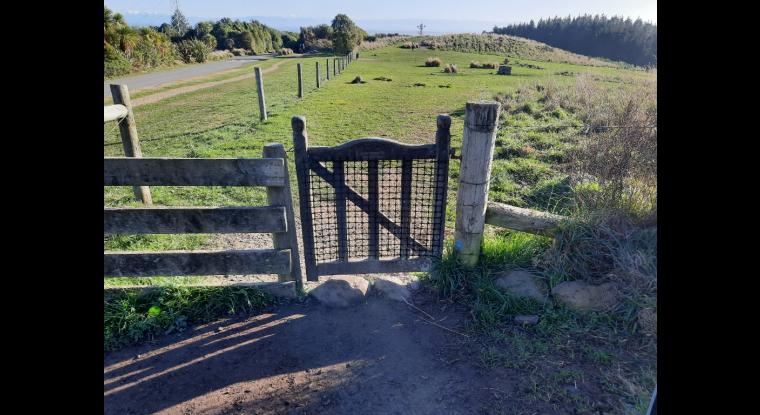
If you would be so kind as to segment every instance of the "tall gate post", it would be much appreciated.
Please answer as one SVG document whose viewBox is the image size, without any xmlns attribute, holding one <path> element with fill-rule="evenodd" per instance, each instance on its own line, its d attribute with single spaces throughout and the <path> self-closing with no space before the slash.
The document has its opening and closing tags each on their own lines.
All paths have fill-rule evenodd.
<svg viewBox="0 0 760 415">
<path fill-rule="evenodd" d="M 463 265 L 471 267 L 478 263 L 484 227 L 493 152 L 497 133 L 497 127 L 501 106 L 497 101 L 474 101 L 466 104 L 461 160 L 457 198 L 455 234 L 455 250 L 458 258 Z"/>
<path fill-rule="evenodd" d="M 325 65 L 326 71 L 326 79 L 329 80 L 330 80 L 330 72 L 329 59 L 330 58 L 326 59 L 326 67 Z"/>
<path fill-rule="evenodd" d="M 290 249 L 291 253 L 291 269 L 290 274 L 278 275 L 279 281 L 285 281 L 294 280 L 298 291 L 303 291 L 303 279 L 301 270 L 300 253 L 298 243 L 297 231 L 295 221 L 292 196 L 288 170 L 287 155 L 283 144 L 279 143 L 272 143 L 264 146 L 263 151 L 263 157 L 268 158 L 282 158 L 284 161 L 284 172 L 286 179 L 285 185 L 278 187 L 267 187 L 267 203 L 271 206 L 284 206 L 286 211 L 287 231 L 280 233 L 272 233 L 273 245 L 274 249 Z"/>
<path fill-rule="evenodd" d="M 113 103 L 123 105 L 127 110 L 127 116 L 122 120 L 118 121 L 122 143 L 126 157 L 130 157 L 141 158 L 142 156 L 137 130 L 136 124 L 132 108 L 131 101 L 127 85 L 119 84 L 111 84 L 110 87 Z M 146 205 L 152 205 L 152 195 L 148 186 L 133 186 L 133 190 L 136 198 Z"/>
<path fill-rule="evenodd" d="M 312 214 L 311 207 L 308 201 L 310 189 L 309 163 L 307 151 L 308 149 L 308 136 L 305 127 L 306 121 L 304 117 L 300 116 L 294 116 L 291 120 L 294 147 L 295 161 L 298 182 L 299 194 L 299 209 L 301 220 L 303 239 L 303 248 L 306 270 L 306 276 L 308 281 L 318 281 L 318 277 L 316 267 L 316 263 L 313 259 L 312 248 L 314 246 Z"/>
<path fill-rule="evenodd" d="M 262 73 L 261 68 L 257 66 L 255 68 L 256 86 L 257 84 L 258 101 L 261 121 L 267 121 L 267 115 L 265 103 L 265 99 L 263 81 L 263 77 Z"/>
</svg>

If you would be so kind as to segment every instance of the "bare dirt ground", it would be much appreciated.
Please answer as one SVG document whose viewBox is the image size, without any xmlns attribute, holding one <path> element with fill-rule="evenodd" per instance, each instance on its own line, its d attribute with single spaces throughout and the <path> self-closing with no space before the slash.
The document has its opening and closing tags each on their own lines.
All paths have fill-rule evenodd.
<svg viewBox="0 0 760 415">
<path fill-rule="evenodd" d="M 522 413 L 509 398 L 515 389 L 514 376 L 508 369 L 485 369 L 473 364 L 477 359 L 466 354 L 478 348 L 468 347 L 469 339 L 427 323 L 419 312 L 404 304 L 370 296 L 365 303 L 346 309 L 330 309 L 309 300 L 282 305 L 267 313 L 246 319 L 224 321 L 198 327 L 179 335 L 165 337 L 156 344 L 132 347 L 104 355 L 104 414 L 479 414 Z M 416 305 L 434 317 L 439 324 L 455 330 L 463 324 L 466 312 L 423 293 L 416 293 L 414 299 Z"/>
</svg>

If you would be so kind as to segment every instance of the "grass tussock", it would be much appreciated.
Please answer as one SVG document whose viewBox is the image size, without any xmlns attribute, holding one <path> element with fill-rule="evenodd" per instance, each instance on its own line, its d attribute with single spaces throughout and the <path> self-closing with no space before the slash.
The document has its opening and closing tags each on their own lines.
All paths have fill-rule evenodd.
<svg viewBox="0 0 760 415">
<path fill-rule="evenodd" d="M 444 67 L 443 72 L 446 73 L 458 73 L 458 68 L 456 64 L 448 64 Z"/>
<path fill-rule="evenodd" d="M 209 322 L 220 318 L 233 316 L 239 314 L 258 313 L 275 302 L 274 298 L 266 292 L 251 287 L 214 287 L 200 288 L 196 287 L 162 286 L 145 291 L 127 290 L 104 293 L 104 351 L 110 351 L 142 341 L 150 341 L 157 336 L 179 332 L 194 324 Z"/>
<path fill-rule="evenodd" d="M 497 69 L 499 66 L 498 62 L 488 62 L 482 63 L 478 61 L 471 61 L 469 65 L 470 68 L 479 69 Z"/>
<path fill-rule="evenodd" d="M 428 67 L 440 67 L 443 63 L 441 59 L 437 57 L 428 57 L 425 62 L 425 66 Z"/>
</svg>

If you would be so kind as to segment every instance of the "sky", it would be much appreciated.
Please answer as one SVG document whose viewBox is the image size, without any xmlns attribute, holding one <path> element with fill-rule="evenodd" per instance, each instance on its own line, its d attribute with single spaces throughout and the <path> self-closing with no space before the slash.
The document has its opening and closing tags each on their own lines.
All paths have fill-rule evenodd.
<svg viewBox="0 0 760 415">
<path fill-rule="evenodd" d="M 267 17 L 316 19 L 328 23 L 338 13 L 346 14 L 358 23 L 362 21 L 397 21 L 410 19 L 433 22 L 438 21 L 484 23 L 484 31 L 494 24 L 502 25 L 539 19 L 547 17 L 588 14 L 622 15 L 634 19 L 638 17 L 653 23 L 657 22 L 656 0 L 458 0 L 288 0 L 282 1 L 260 0 L 179 0 L 180 9 L 192 22 L 193 18 L 250 17 Z M 172 13 L 175 0 L 105 0 L 105 5 L 116 12 L 122 13 L 130 25 L 130 15 L 168 15 Z"/>
</svg>

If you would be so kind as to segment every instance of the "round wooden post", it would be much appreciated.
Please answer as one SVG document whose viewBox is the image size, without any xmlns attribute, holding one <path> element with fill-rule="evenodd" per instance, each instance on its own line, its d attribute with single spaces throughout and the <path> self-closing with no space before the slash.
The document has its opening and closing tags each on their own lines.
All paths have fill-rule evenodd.
<svg viewBox="0 0 760 415">
<path fill-rule="evenodd" d="M 263 81 L 263 77 L 262 73 L 261 68 L 257 66 L 255 68 L 256 86 L 257 84 L 258 101 L 261 121 L 267 121 L 267 115 L 265 103 L 265 99 Z"/>
<path fill-rule="evenodd" d="M 142 156 L 137 130 L 129 93 L 127 85 L 111 84 L 110 87 L 113 103 L 123 105 L 127 110 L 127 116 L 118 123 L 124 150 L 126 157 L 130 157 L 141 158 Z M 134 186 L 133 189 L 136 198 L 146 205 L 152 205 L 152 196 L 148 186 Z"/>
<path fill-rule="evenodd" d="M 337 76 L 337 59 L 335 58 L 333 58 L 333 75 L 336 76 Z"/>
<path fill-rule="evenodd" d="M 306 119 L 302 116 L 294 116 L 291 120 L 293 139 L 294 158 L 298 181 L 299 201 L 299 208 L 301 221 L 303 242 L 303 249 L 305 261 L 306 275 L 308 281 L 318 281 L 318 277 L 315 260 L 313 254 L 314 241 L 313 234 L 312 211 L 309 203 L 307 202 L 310 196 L 310 180 L 308 152 L 308 136 L 306 130 Z"/>
<path fill-rule="evenodd" d="M 271 187 L 267 187 L 267 204 L 271 206 L 284 206 L 286 211 L 287 231 L 280 233 L 272 233 L 273 245 L 274 249 L 290 249 L 291 253 L 291 273 L 278 276 L 279 281 L 285 281 L 294 280 L 296 283 L 296 289 L 300 291 L 303 289 L 303 279 L 301 271 L 299 247 L 293 207 L 293 202 L 290 183 L 288 178 L 285 186 Z M 287 154 L 283 144 L 279 143 L 272 143 L 264 146 L 263 151 L 263 157 L 268 158 L 281 158 L 285 161 L 284 165 L 285 177 L 289 177 L 288 171 Z"/>
<path fill-rule="evenodd" d="M 298 97 L 301 98 L 303 97 L 302 75 L 302 64 L 298 62 L 297 66 L 298 86 Z"/>
<path fill-rule="evenodd" d="M 329 59 L 330 58 L 326 59 L 326 79 L 329 80 L 330 80 L 330 72 Z"/>
<path fill-rule="evenodd" d="M 455 249 L 458 258 L 463 265 L 471 267 L 477 264 L 479 257 L 484 227 L 493 152 L 497 133 L 497 127 L 501 106 L 497 101 L 475 101 L 466 104 L 462 150 L 457 199 L 455 233 Z"/>
<path fill-rule="evenodd" d="M 319 62 L 316 62 L 316 88 L 320 88 L 320 69 Z"/>
</svg>

